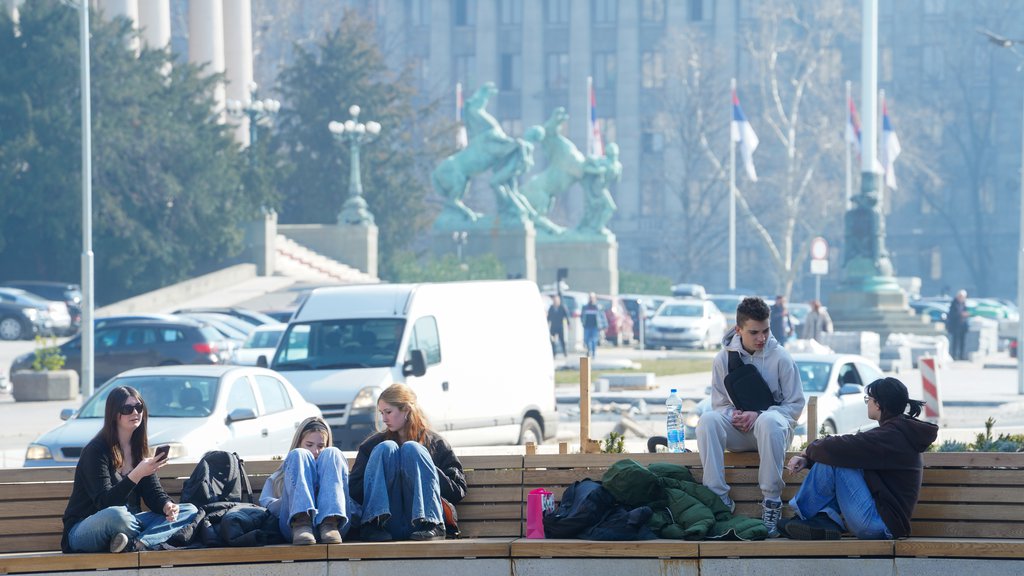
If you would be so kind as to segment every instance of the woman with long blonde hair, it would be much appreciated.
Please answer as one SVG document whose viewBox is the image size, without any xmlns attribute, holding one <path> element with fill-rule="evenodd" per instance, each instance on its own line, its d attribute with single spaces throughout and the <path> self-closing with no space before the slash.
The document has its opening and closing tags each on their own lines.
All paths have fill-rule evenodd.
<svg viewBox="0 0 1024 576">
<path fill-rule="evenodd" d="M 342 536 L 348 531 L 350 514 L 355 513 L 357 508 L 349 497 L 348 468 L 346 459 L 340 450 L 332 446 L 332 433 L 326 422 L 321 417 L 310 417 L 303 421 L 296 430 L 289 452 L 281 466 L 267 479 L 260 496 L 260 503 L 278 518 L 282 535 L 297 545 L 315 544 L 317 540 L 313 530 L 314 525 L 319 528 L 320 542 L 327 544 L 342 543 Z"/>
<path fill-rule="evenodd" d="M 442 540 L 446 536 L 442 499 L 452 504 L 458 503 L 466 494 L 467 486 L 462 466 L 445 439 L 431 430 L 412 389 L 402 384 L 393 384 L 383 391 L 377 403 L 380 420 L 378 427 L 384 429 L 368 437 L 360 446 L 350 477 L 351 497 L 361 504 L 364 521 L 359 530 L 359 537 L 365 541 L 412 540 Z"/>
</svg>

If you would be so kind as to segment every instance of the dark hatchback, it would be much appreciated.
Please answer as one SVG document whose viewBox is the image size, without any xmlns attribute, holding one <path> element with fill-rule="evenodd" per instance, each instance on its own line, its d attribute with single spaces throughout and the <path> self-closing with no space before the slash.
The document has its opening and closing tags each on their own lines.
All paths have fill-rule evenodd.
<svg viewBox="0 0 1024 576">
<path fill-rule="evenodd" d="M 220 334 L 208 324 L 182 319 L 172 321 L 150 320 L 132 320 L 109 324 L 95 330 L 94 367 L 94 381 L 99 384 L 128 369 L 143 367 L 188 364 L 222 364 L 226 359 Z M 60 345 L 60 353 L 66 357 L 66 367 L 75 370 L 81 377 L 81 334 Z M 11 367 L 11 374 L 18 370 L 31 369 L 34 352 L 17 357 Z"/>
<path fill-rule="evenodd" d="M 20 289 L 45 299 L 60 302 L 65 302 L 71 317 L 71 326 L 67 335 L 74 334 L 79 330 L 81 323 L 81 314 L 82 294 L 78 284 L 48 281 L 5 281 L 2 286 Z"/>
</svg>

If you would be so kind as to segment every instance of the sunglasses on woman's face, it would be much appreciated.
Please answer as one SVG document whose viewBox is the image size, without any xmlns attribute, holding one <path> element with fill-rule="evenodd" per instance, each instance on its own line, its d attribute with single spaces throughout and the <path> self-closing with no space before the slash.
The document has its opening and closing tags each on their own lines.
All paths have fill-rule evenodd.
<svg viewBox="0 0 1024 576">
<path fill-rule="evenodd" d="M 130 415 L 133 411 L 141 414 L 144 410 L 144 406 L 141 402 L 137 404 L 123 404 L 119 409 L 120 415 Z"/>
</svg>

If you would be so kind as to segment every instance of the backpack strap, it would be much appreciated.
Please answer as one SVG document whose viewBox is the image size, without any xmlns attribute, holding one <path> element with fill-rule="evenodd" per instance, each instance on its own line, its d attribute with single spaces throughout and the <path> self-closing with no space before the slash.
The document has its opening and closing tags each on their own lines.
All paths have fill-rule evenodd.
<svg viewBox="0 0 1024 576">
<path fill-rule="evenodd" d="M 732 372 L 732 371 L 742 367 L 744 363 L 743 362 L 738 352 L 739 351 L 731 350 L 728 353 L 728 372 Z"/>
<path fill-rule="evenodd" d="M 247 502 L 254 505 L 253 490 L 250 481 L 244 467 L 244 460 L 239 457 L 236 452 L 232 453 L 238 463 L 239 473 L 244 490 L 244 497 Z"/>
</svg>

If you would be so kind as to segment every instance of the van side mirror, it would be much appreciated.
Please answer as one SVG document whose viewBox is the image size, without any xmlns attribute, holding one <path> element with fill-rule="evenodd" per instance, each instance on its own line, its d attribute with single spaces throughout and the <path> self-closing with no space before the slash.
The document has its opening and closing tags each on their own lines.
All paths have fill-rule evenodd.
<svg viewBox="0 0 1024 576">
<path fill-rule="evenodd" d="M 250 408 L 238 408 L 232 411 L 231 411 L 227 418 L 227 423 L 230 424 L 236 422 L 255 419 L 257 414 Z"/>
<path fill-rule="evenodd" d="M 259 355 L 256 362 L 257 367 L 263 368 L 267 368 L 268 367 L 268 363 L 267 358 L 265 355 Z"/>
<path fill-rule="evenodd" d="M 424 352 L 422 350 L 414 349 L 409 352 L 410 358 L 404 362 L 402 369 L 403 376 L 414 376 L 418 377 L 423 376 L 426 372 L 426 361 Z"/>
</svg>

